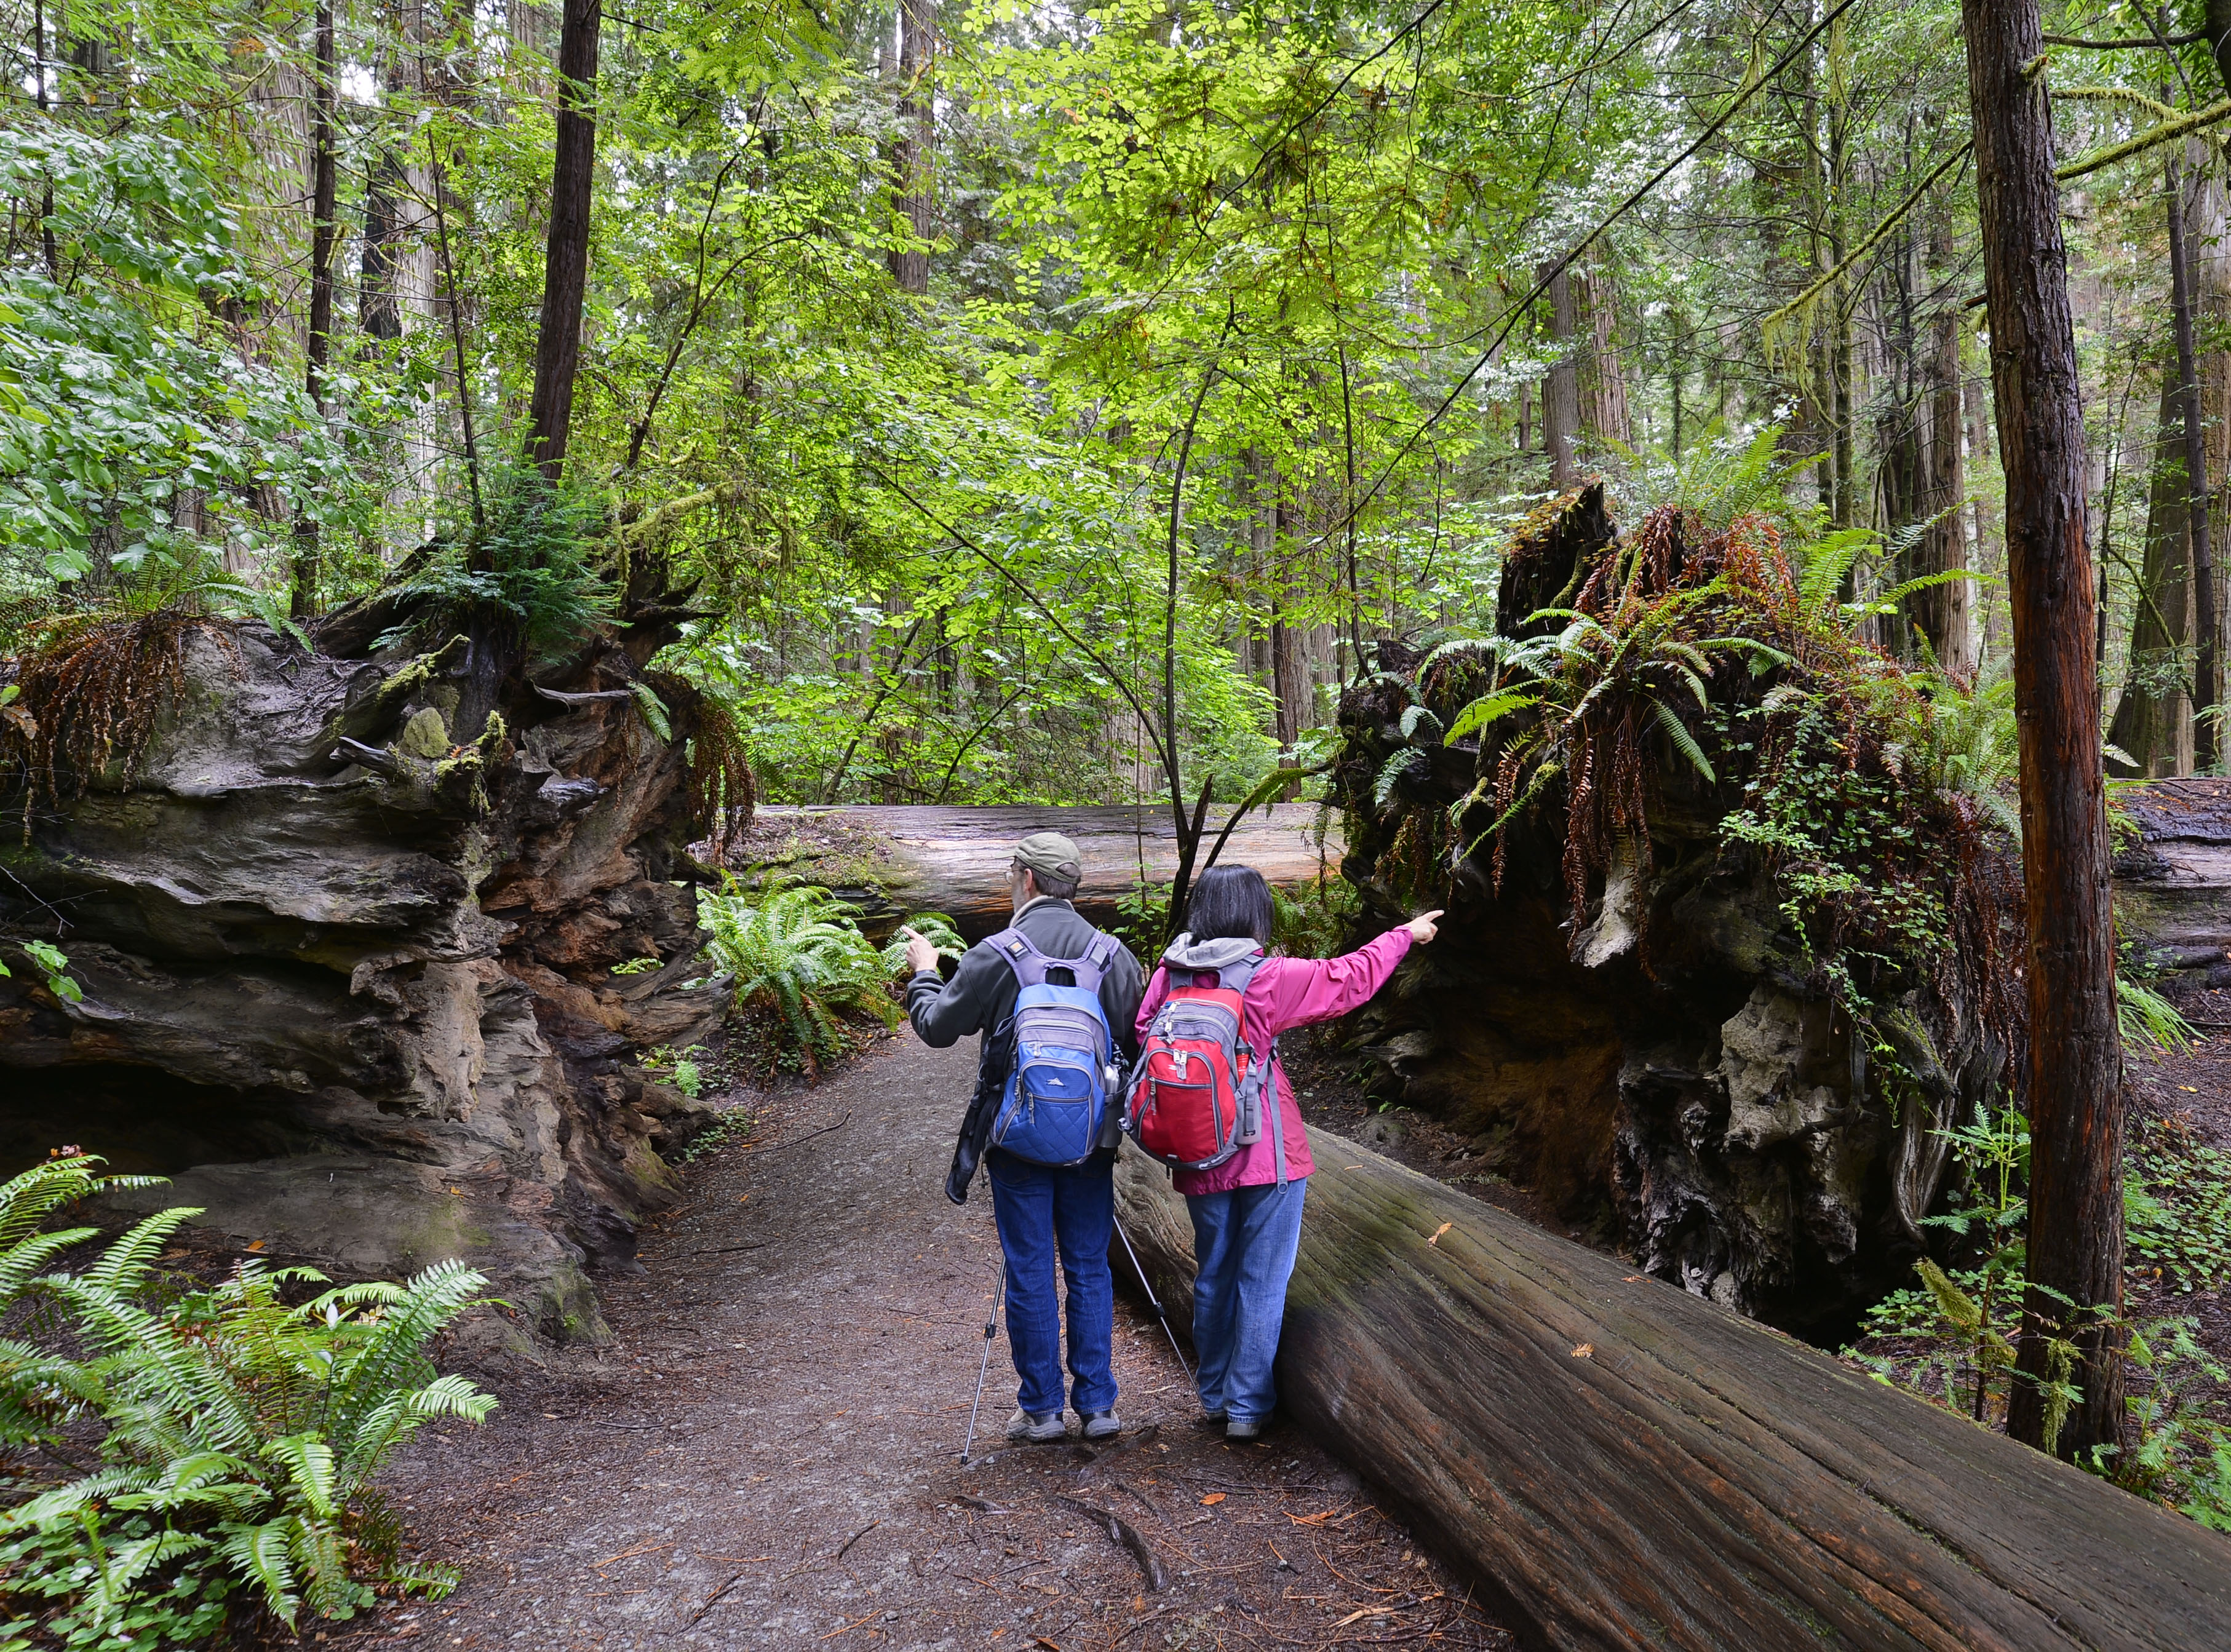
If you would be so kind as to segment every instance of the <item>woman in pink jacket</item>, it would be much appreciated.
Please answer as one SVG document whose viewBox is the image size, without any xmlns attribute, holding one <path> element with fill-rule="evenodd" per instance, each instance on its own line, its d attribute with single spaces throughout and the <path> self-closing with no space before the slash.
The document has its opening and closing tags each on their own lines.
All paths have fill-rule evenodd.
<svg viewBox="0 0 2231 1652">
<path fill-rule="evenodd" d="M 1303 1121 L 1272 1040 L 1289 1029 L 1338 1017 L 1361 1006 L 1384 985 L 1412 946 L 1434 939 L 1439 910 L 1413 920 L 1353 952 L 1327 961 L 1264 956 L 1274 921 L 1271 892 L 1259 873 L 1249 867 L 1219 867 L 1206 872 L 1192 892 L 1187 910 L 1188 929 L 1167 951 L 1148 985 L 1136 1023 L 1142 1039 L 1167 995 L 1169 970 L 1198 978 L 1260 958 L 1241 1001 L 1245 1040 L 1253 1051 L 1271 1050 L 1278 1126 L 1212 1170 L 1174 1171 L 1174 1186 L 1186 1197 L 1194 1231 L 1197 1262 L 1193 1337 L 1200 1361 L 1197 1380 L 1206 1421 L 1225 1423 L 1227 1439 L 1256 1438 L 1277 1399 L 1272 1373 L 1289 1281 L 1296 1258 L 1307 1178 L 1315 1169 Z M 1283 1139 L 1283 1163 L 1274 1145 Z"/>
</svg>

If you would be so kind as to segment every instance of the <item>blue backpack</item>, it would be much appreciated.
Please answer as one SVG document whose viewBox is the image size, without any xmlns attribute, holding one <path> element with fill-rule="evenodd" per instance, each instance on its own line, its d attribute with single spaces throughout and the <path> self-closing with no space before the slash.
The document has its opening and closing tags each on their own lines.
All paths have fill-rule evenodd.
<svg viewBox="0 0 2231 1652">
<path fill-rule="evenodd" d="M 1118 945 L 1113 938 L 1096 932 L 1084 956 L 1073 959 L 1050 958 L 1018 929 L 1011 927 L 987 939 L 1018 979 L 1018 991 L 1010 1021 L 1015 1055 L 988 1143 L 1025 1161 L 1057 1166 L 1081 1164 L 1096 1151 L 1118 1081 L 1112 1034 L 1096 993 Z M 1073 986 L 1047 982 L 1050 967 L 1066 967 L 1074 976 Z"/>
</svg>

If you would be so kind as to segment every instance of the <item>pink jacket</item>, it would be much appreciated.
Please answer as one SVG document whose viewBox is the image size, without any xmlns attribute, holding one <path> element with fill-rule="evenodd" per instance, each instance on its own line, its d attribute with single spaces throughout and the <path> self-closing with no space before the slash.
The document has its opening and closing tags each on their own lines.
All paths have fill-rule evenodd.
<svg viewBox="0 0 2231 1652">
<path fill-rule="evenodd" d="M 1264 1049 L 1271 1038 L 1292 1028 L 1336 1018 L 1360 1007 L 1380 991 L 1410 950 L 1412 939 L 1406 925 L 1389 931 L 1357 951 L 1326 961 L 1271 956 L 1256 971 L 1241 1002 L 1246 1040 L 1253 1049 Z M 1212 1170 L 1174 1171 L 1174 1184 L 1179 1193 L 1192 1196 L 1277 1182 L 1272 1133 L 1266 1126 L 1258 1140 Z M 1284 1141 L 1287 1176 L 1290 1180 L 1312 1174 L 1314 1166 L 1301 1116 L 1282 1062 L 1274 1062 L 1272 1069 Z M 1143 1036 L 1167 994 L 1166 970 L 1158 965 L 1148 985 L 1137 1017 L 1137 1031 Z"/>
</svg>

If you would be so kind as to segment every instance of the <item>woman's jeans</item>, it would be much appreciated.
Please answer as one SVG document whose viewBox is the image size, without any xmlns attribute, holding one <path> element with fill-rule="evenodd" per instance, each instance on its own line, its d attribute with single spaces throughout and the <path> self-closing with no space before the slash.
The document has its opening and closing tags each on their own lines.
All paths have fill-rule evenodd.
<svg viewBox="0 0 2231 1652">
<path fill-rule="evenodd" d="M 1272 1369 L 1279 1339 L 1288 1283 L 1296 1260 L 1307 1180 L 1297 1178 L 1281 1188 L 1274 1184 L 1245 1186 L 1218 1193 L 1187 1197 L 1198 1262 L 1193 1335 L 1200 1362 L 1198 1382 L 1201 1405 L 1209 1412 L 1223 1411 L 1235 1421 L 1259 1421 L 1273 1410 L 1277 1397 Z"/>
<path fill-rule="evenodd" d="M 1018 1403 L 1024 1411 L 1038 1417 L 1062 1411 L 1061 1315 L 1054 1274 L 1057 1252 L 1065 1280 L 1071 1404 L 1081 1416 L 1114 1409 L 1118 1390 L 1111 1372 L 1113 1289 L 1109 1255 L 1113 1217 L 1112 1152 L 1099 1152 L 1077 1166 L 1051 1167 L 1027 1162 L 995 1149 L 986 1155 L 996 1223 L 1006 1261 L 1006 1328 L 1018 1380 Z"/>
</svg>

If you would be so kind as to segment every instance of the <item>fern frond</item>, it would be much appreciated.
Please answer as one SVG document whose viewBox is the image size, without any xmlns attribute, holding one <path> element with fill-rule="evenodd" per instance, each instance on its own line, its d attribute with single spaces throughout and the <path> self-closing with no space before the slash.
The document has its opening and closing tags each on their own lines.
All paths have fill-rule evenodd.
<svg viewBox="0 0 2231 1652">
<path fill-rule="evenodd" d="M 1414 748 L 1403 746 L 1393 752 L 1383 764 L 1374 783 L 1373 796 L 1374 805 L 1383 810 L 1391 799 L 1395 787 L 1414 765 L 1423 761 L 1423 754 Z"/>
<path fill-rule="evenodd" d="M 1650 701 L 1652 711 L 1675 747 L 1698 771 L 1708 783 L 1717 784 L 1717 775 L 1705 752 L 1680 718 L 1664 702 L 1652 698 Z"/>
<path fill-rule="evenodd" d="M 1510 713 L 1538 704 L 1540 696 L 1512 689 L 1497 691 L 1470 701 L 1457 713 L 1450 724 L 1446 738 L 1451 743 L 1485 727 Z"/>
<path fill-rule="evenodd" d="M 265 1448 L 265 1455 L 280 1462 L 287 1469 L 291 1483 L 314 1515 L 329 1520 L 337 1513 L 335 1497 L 336 1480 L 334 1455 L 330 1446 L 314 1434 L 296 1434 L 273 1440 Z"/>
<path fill-rule="evenodd" d="M 291 1550 L 299 1520 L 290 1513 L 260 1524 L 233 1526 L 223 1529 L 218 1543 L 219 1552 L 243 1581 L 262 1591 L 265 1607 L 292 1630 L 300 1606 Z"/>
<path fill-rule="evenodd" d="M 456 1373 L 447 1373 L 409 1396 L 408 1403 L 414 1414 L 429 1420 L 447 1415 L 475 1423 L 482 1421 L 499 1404 L 495 1396 L 480 1390 L 469 1379 Z"/>
<path fill-rule="evenodd" d="M 1442 726 L 1439 719 L 1426 706 L 1413 704 L 1405 709 L 1399 722 L 1398 730 L 1400 738 L 1406 741 L 1418 740 L 1419 730 L 1428 725 L 1437 742 L 1441 739 Z"/>
<path fill-rule="evenodd" d="M 25 1239 L 0 1253 L 0 1307 L 12 1302 L 31 1287 L 38 1274 L 55 1257 L 99 1233 L 98 1229 L 85 1227 L 42 1234 Z"/>
<path fill-rule="evenodd" d="M 94 1582 L 86 1597 L 86 1613 L 93 1624 L 113 1633 L 123 1628 L 120 1621 L 134 1599 L 140 1579 L 154 1568 L 187 1552 L 211 1546 L 206 1535 L 178 1530 L 165 1530 L 112 1546 L 96 1558 Z"/>
<path fill-rule="evenodd" d="M 203 1213 L 203 1207 L 176 1207 L 146 1217 L 114 1242 L 83 1277 L 89 1285 L 115 1290 L 136 1288 L 172 1235 L 189 1220 Z"/>
</svg>

